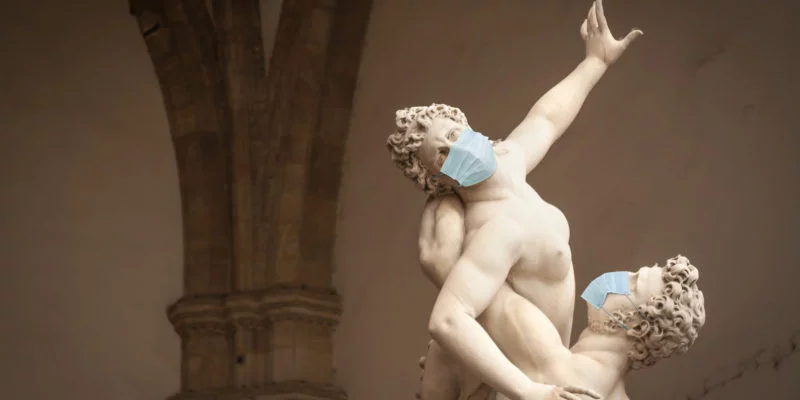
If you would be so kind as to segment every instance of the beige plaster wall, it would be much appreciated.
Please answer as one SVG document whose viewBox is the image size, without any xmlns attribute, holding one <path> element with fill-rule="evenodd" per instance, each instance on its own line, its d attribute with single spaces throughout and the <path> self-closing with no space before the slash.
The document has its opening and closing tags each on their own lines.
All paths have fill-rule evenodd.
<svg viewBox="0 0 800 400">
<path fill-rule="evenodd" d="M 709 315 L 708 326 L 690 356 L 669 361 L 631 379 L 632 396 L 659 399 L 694 390 L 703 378 L 762 347 L 785 341 L 792 330 L 800 328 L 795 272 L 798 253 L 798 117 L 793 96 L 800 88 L 800 72 L 793 23 L 800 10 L 788 0 L 724 2 L 606 0 L 610 20 L 620 34 L 635 24 L 647 33 L 594 91 L 579 119 L 530 180 L 545 198 L 562 208 L 572 223 L 578 286 L 603 271 L 661 261 L 679 252 L 688 255 L 701 268 Z M 0 234 L 3 259 L 0 271 L 0 397 L 26 399 L 162 399 L 177 388 L 179 345 L 164 316 L 164 306 L 181 294 L 180 215 L 176 172 L 159 91 L 144 46 L 124 0 L 74 2 L 9 0 L 0 4 L 0 162 L 4 195 L 0 196 Z M 376 0 L 359 84 L 343 190 L 336 283 L 345 300 L 345 314 L 336 339 L 338 376 L 353 400 L 410 399 L 417 387 L 416 361 L 428 341 L 424 326 L 435 294 L 418 271 L 414 254 L 417 219 L 423 199 L 390 163 L 384 145 L 396 107 L 437 101 L 462 106 L 474 126 L 496 138 L 508 132 L 537 97 L 575 66 L 583 53 L 576 30 L 589 2 L 560 0 L 518 1 L 436 0 Z M 708 395 L 713 398 L 792 398 L 800 389 L 790 378 L 800 371 L 798 357 L 789 357 L 778 371 L 763 369 Z M 275 14 L 264 14 L 268 42 Z M 264 0 L 264 9 L 277 10 L 280 1 Z M 585 314 L 578 310 L 578 329 Z"/>
<path fill-rule="evenodd" d="M 0 198 L 0 236 L 2 240 L 0 355 L 0 397 L 6 399 L 161 399 L 177 388 L 180 343 L 165 319 L 165 305 L 179 296 L 182 282 L 180 216 L 176 169 L 160 95 L 145 48 L 125 1 L 62 2 L 58 1 L 26 2 L 14 0 L 0 4 L 0 111 L 2 190 Z"/>
</svg>

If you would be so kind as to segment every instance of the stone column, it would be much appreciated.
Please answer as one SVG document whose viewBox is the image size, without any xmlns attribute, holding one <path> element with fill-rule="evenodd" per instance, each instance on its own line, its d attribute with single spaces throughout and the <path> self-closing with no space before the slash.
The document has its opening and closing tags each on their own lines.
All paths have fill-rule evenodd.
<svg viewBox="0 0 800 400">
<path fill-rule="evenodd" d="M 334 380 L 332 368 L 332 333 L 341 310 L 339 297 L 331 287 L 332 257 L 342 160 L 362 46 L 372 0 L 284 0 L 275 43 L 266 76 L 258 0 L 131 0 L 131 13 L 137 18 L 162 91 L 176 153 L 182 195 L 185 253 L 185 295 L 168 308 L 168 317 L 182 341 L 182 386 L 173 399 L 342 399 L 346 397 Z"/>
<path fill-rule="evenodd" d="M 339 299 L 333 290 L 325 291 L 313 290 L 297 285 L 278 285 L 265 290 L 216 295 L 185 297 L 168 308 L 168 316 L 183 341 L 183 375 L 186 383 L 174 399 L 294 399 L 298 396 L 308 400 L 345 399 L 344 390 L 335 385 L 332 372 L 332 353 L 331 336 L 341 311 Z"/>
</svg>

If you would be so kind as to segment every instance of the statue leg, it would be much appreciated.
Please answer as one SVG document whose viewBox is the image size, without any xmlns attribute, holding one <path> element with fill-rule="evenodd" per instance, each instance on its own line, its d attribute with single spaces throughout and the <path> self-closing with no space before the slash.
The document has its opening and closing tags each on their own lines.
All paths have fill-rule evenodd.
<svg viewBox="0 0 800 400">
<path fill-rule="evenodd" d="M 422 382 L 420 396 L 420 400 L 457 400 L 459 395 L 459 382 L 458 378 L 457 365 L 435 341 L 431 340 L 429 343 L 427 355 L 420 363 L 422 370 Z"/>
</svg>

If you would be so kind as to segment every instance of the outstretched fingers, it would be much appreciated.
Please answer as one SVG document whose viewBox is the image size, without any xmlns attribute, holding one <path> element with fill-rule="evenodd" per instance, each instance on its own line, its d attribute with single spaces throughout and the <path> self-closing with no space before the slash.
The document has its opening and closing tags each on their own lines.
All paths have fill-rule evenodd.
<svg viewBox="0 0 800 400">
<path fill-rule="evenodd" d="M 599 23 L 597 18 L 596 7 L 596 1 L 590 8 L 588 13 L 587 20 L 589 24 L 589 33 L 591 34 L 595 33 L 599 31 Z"/>
<path fill-rule="evenodd" d="M 602 397 L 597 393 L 590 390 L 581 388 L 574 386 L 565 386 L 563 388 L 565 392 L 575 395 L 585 395 L 597 400 L 598 400 Z"/>
<path fill-rule="evenodd" d="M 603 7 L 602 0 L 595 0 L 594 4 L 596 9 L 596 17 L 598 22 L 598 26 L 601 31 L 608 29 L 608 26 Z"/>
<path fill-rule="evenodd" d="M 623 47 L 626 48 L 637 38 L 643 35 L 642 31 L 638 29 L 633 29 L 620 41 Z"/>
</svg>

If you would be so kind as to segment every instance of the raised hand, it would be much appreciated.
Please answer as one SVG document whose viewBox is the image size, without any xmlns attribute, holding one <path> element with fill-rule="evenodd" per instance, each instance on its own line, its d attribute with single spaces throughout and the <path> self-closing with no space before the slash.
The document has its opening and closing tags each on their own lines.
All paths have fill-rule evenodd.
<svg viewBox="0 0 800 400">
<path fill-rule="evenodd" d="M 587 18 L 583 22 L 580 29 L 581 35 L 586 44 L 586 56 L 597 59 L 609 65 L 616 61 L 632 42 L 644 33 L 641 30 L 633 29 L 621 40 L 616 40 L 612 34 L 608 25 L 603 9 L 602 0 L 595 0 L 589 10 Z"/>
</svg>

